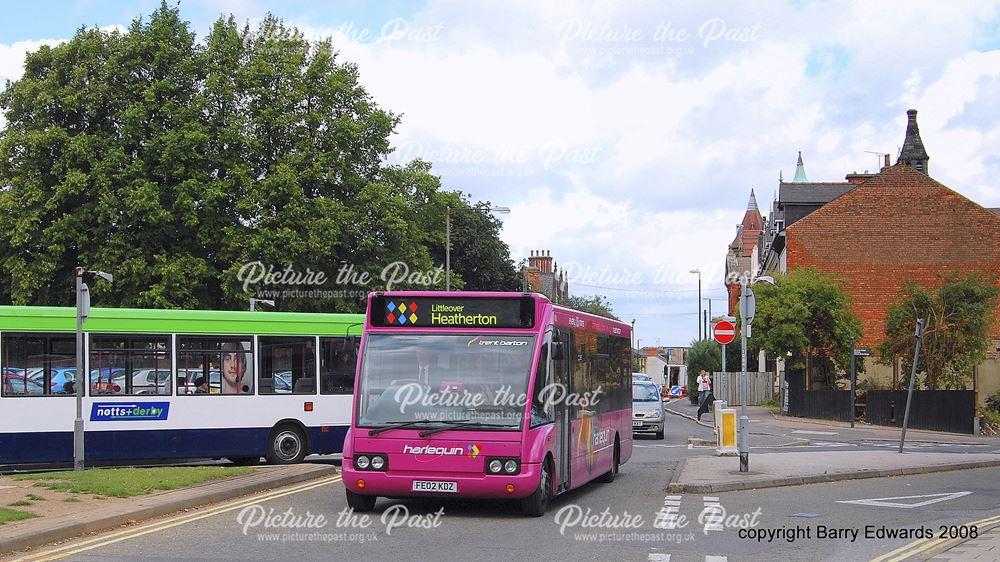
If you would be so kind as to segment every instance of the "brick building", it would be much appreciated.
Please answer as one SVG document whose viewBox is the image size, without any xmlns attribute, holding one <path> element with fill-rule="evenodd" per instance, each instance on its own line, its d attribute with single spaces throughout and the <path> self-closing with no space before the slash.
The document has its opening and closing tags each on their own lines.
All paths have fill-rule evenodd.
<svg viewBox="0 0 1000 562">
<path fill-rule="evenodd" d="M 965 273 L 976 270 L 993 277 L 1000 277 L 1000 218 L 994 209 L 987 209 L 929 177 L 929 157 L 918 131 L 915 110 L 909 110 L 906 134 L 896 165 L 890 166 L 888 158 L 878 174 L 848 174 L 845 182 L 818 183 L 804 182 L 781 182 L 779 195 L 761 238 L 761 269 L 765 272 L 785 272 L 801 267 L 836 273 L 844 280 L 856 315 L 863 321 L 864 338 L 857 344 L 874 349 L 884 340 L 886 312 L 899 299 L 902 286 L 910 280 L 929 288 L 939 285 L 943 275 L 955 271 Z M 988 360 L 979 366 L 972 384 L 979 392 L 979 402 L 1000 387 L 1000 308 L 990 334 L 993 341 Z M 890 368 L 867 362 L 867 375 L 888 382 L 898 380 L 898 365 Z"/>
<path fill-rule="evenodd" d="M 569 295 L 568 280 L 564 271 L 560 271 L 551 256 L 550 251 L 534 250 L 530 252 L 527 266 L 522 271 L 522 277 L 525 285 L 524 289 L 543 293 L 555 302 L 563 302 Z"/>
<path fill-rule="evenodd" d="M 737 235 L 729 246 L 726 259 L 726 282 L 728 298 L 728 314 L 732 315 L 737 308 L 740 290 L 740 285 L 738 281 L 734 283 L 728 281 L 749 272 L 751 276 L 756 274 L 758 261 L 757 246 L 764 226 L 764 222 L 758 207 L 754 192 L 752 189 L 746 212 L 741 222 L 737 227 Z"/>
</svg>

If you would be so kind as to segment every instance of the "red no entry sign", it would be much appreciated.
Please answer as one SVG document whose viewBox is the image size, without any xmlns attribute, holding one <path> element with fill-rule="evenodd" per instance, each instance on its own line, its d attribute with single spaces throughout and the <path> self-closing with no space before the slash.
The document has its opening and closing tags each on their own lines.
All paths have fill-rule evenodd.
<svg viewBox="0 0 1000 562">
<path fill-rule="evenodd" d="M 717 323 L 713 329 L 713 336 L 715 340 L 722 345 L 726 345 L 732 342 L 735 338 L 735 333 L 736 335 L 734 324 L 728 321 L 722 320 Z"/>
</svg>

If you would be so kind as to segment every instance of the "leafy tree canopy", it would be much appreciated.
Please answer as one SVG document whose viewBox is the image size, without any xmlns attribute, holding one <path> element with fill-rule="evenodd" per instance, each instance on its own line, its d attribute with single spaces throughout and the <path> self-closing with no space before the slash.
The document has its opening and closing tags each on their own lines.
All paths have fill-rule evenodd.
<svg viewBox="0 0 1000 562">
<path fill-rule="evenodd" d="M 800 367 L 805 364 L 808 378 L 825 386 L 832 386 L 839 374 L 845 373 L 849 367 L 851 338 L 860 339 L 862 332 L 861 320 L 851 312 L 851 300 L 838 276 L 816 270 L 800 268 L 785 275 L 776 276 L 776 285 L 760 283 L 752 285 L 756 298 L 756 312 L 752 326 L 752 336 L 769 355 L 786 356 L 791 352 L 791 367 Z"/>
<path fill-rule="evenodd" d="M 0 137 L 0 297 L 15 304 L 64 305 L 72 303 L 72 270 L 77 265 L 114 272 L 115 284 L 94 283 L 94 304 L 162 308 L 244 308 L 248 298 L 278 288 L 290 294 L 278 298 L 279 309 L 311 311 L 358 310 L 368 289 L 443 288 L 444 206 L 473 206 L 458 193 L 445 192 L 425 161 L 393 166 L 384 164 L 399 116 L 378 106 L 360 83 L 357 66 L 341 61 L 329 40 L 312 42 L 271 15 L 254 27 L 237 25 L 232 16 L 218 20 L 200 41 L 176 8 L 163 4 L 146 20 L 138 17 L 124 33 L 81 28 L 69 42 L 28 54 L 22 79 L 7 84 L 0 97 L 7 123 Z M 456 216 L 454 284 L 471 288 L 511 288 L 516 275 L 494 220 L 476 212 Z M 246 266 L 257 263 L 275 272 L 324 273 L 303 285 L 246 283 Z"/>
<path fill-rule="evenodd" d="M 581 311 L 609 318 L 618 321 L 622 320 L 614 314 L 609 300 L 605 297 L 601 295 L 593 295 L 591 296 L 569 296 L 565 301 L 559 304 Z"/>
<path fill-rule="evenodd" d="M 973 367 L 984 360 L 990 344 L 989 329 L 996 320 L 997 301 L 1000 290 L 995 279 L 987 278 L 977 271 L 965 275 L 953 272 L 946 275 L 936 289 L 930 290 L 911 282 L 906 283 L 897 302 L 887 311 L 885 340 L 880 347 L 880 363 L 889 364 L 897 357 L 902 357 L 904 378 L 907 385 L 913 362 L 916 320 L 921 317 L 925 320 L 917 371 L 924 374 L 924 385 L 930 389 L 944 388 L 949 389 L 962 388 L 972 375 Z"/>
</svg>

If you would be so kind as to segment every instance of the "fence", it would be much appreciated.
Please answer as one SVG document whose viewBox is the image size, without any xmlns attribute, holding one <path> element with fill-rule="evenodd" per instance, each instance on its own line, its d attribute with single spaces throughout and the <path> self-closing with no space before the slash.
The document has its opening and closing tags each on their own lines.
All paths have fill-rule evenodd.
<svg viewBox="0 0 1000 562">
<path fill-rule="evenodd" d="M 785 373 L 787 398 L 787 412 L 789 416 L 846 421 L 850 421 L 851 394 L 849 390 L 804 390 L 804 371 L 800 369 L 790 369 Z"/>
<path fill-rule="evenodd" d="M 730 373 L 717 372 L 712 374 L 713 386 L 713 394 L 717 400 L 723 400 L 730 405 L 741 405 L 741 398 L 740 373 Z M 749 372 L 748 377 L 749 395 L 748 406 L 755 406 L 768 401 L 774 399 L 774 374 L 769 372 Z"/>
<path fill-rule="evenodd" d="M 974 434 L 974 423 L 976 400 L 975 391 L 955 390 L 914 390 L 909 423 L 909 428 Z M 869 424 L 902 427 L 908 391 L 870 390 L 866 394 L 866 416 Z"/>
</svg>

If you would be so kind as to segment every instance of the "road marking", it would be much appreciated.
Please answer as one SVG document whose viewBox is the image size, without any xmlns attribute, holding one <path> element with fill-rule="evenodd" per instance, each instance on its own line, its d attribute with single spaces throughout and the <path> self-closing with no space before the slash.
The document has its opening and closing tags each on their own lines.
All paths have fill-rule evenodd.
<svg viewBox="0 0 1000 562">
<path fill-rule="evenodd" d="M 671 556 L 670 554 L 662 553 L 648 553 L 648 562 L 670 562 Z"/>
<path fill-rule="evenodd" d="M 727 562 L 727 556 L 707 555 L 705 557 L 705 562 Z"/>
<path fill-rule="evenodd" d="M 797 434 L 802 434 L 823 435 L 837 435 L 838 432 L 814 431 L 808 430 L 794 430 L 790 433 Z"/>
<path fill-rule="evenodd" d="M 339 475 L 305 483 L 291 488 L 283 488 L 270 492 L 236 500 L 198 513 L 138 527 L 56 548 L 31 554 L 14 560 L 13 562 L 42 561 L 57 560 L 68 556 L 170 528 L 263 502 L 325 486 L 334 482 L 342 481 Z"/>
<path fill-rule="evenodd" d="M 837 503 L 865 505 L 883 507 L 891 507 L 905 509 L 915 508 L 970 495 L 971 491 L 936 494 L 905 496 L 843 501 L 837 501 Z M 916 503 L 909 503 L 886 501 L 891 500 L 919 499 L 917 498 L 934 498 Z"/>
<path fill-rule="evenodd" d="M 915 555 L 929 551 L 939 547 L 945 547 L 963 539 L 920 539 L 889 552 L 878 557 L 872 559 L 871 562 L 899 562 Z M 1000 523 L 1000 514 L 992 517 L 961 524 L 965 526 L 972 526 L 985 527 L 996 523 Z"/>
<path fill-rule="evenodd" d="M 680 505 L 683 497 L 679 495 L 667 495 L 664 500 L 664 506 L 656 513 L 654 521 L 654 528 L 663 529 L 675 529 L 678 525 L 678 514 Z"/>
<path fill-rule="evenodd" d="M 703 496 L 703 509 L 699 517 L 699 521 L 704 520 L 704 532 L 713 531 L 724 531 L 723 523 L 725 518 L 725 510 L 721 505 L 719 497 L 711 496 Z"/>
</svg>

